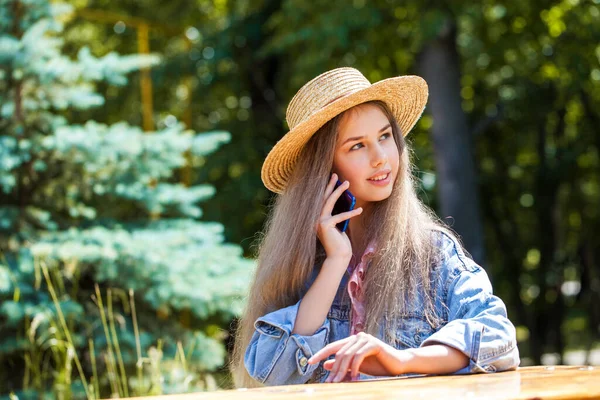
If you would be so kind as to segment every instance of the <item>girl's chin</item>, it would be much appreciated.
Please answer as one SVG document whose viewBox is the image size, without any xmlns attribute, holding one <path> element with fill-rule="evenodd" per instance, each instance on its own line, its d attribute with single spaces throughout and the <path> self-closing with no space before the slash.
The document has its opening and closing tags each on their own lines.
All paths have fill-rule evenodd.
<svg viewBox="0 0 600 400">
<path fill-rule="evenodd" d="M 359 208 L 359 203 L 363 204 L 371 202 L 376 202 L 384 200 L 390 197 L 391 193 L 391 190 L 387 191 L 377 191 L 382 193 L 372 193 L 374 192 L 368 193 L 364 196 L 363 197 L 355 195 L 357 200 L 356 201 L 357 205 L 355 208 Z"/>
</svg>

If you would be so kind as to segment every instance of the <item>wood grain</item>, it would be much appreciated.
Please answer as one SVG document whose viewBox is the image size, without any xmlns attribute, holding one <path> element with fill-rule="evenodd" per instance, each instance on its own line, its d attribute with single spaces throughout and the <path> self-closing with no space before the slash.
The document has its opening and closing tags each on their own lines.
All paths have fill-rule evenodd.
<svg viewBox="0 0 600 400">
<path fill-rule="evenodd" d="M 288 399 L 398 399 L 402 398 L 411 399 L 495 399 L 600 399 L 600 367 L 582 366 L 558 366 L 552 367 L 537 366 L 520 368 L 514 371 L 486 374 L 443 376 L 425 376 L 392 378 L 345 383 L 292 385 L 257 388 L 150 397 L 145 399 L 160 400 L 219 399 L 223 400 Z"/>
</svg>

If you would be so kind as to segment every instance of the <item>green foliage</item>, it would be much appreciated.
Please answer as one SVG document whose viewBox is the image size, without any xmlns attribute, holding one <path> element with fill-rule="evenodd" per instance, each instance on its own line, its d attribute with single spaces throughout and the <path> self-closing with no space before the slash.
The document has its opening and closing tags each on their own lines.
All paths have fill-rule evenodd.
<svg viewBox="0 0 600 400">
<path fill-rule="evenodd" d="M 95 282 L 105 282 L 111 286 L 129 288 L 143 294 L 143 300 L 154 309 L 168 314 L 188 309 L 195 318 L 206 319 L 214 315 L 221 315 L 226 321 L 238 314 L 242 310 L 237 298 L 246 286 L 248 277 L 247 262 L 241 258 L 241 250 L 238 246 L 222 243 L 222 225 L 214 223 L 200 223 L 187 219 L 177 220 L 172 219 L 149 222 L 142 227 L 126 229 L 116 226 L 109 228 L 99 226 L 85 230 L 72 229 L 46 235 L 30 248 L 34 257 L 56 260 L 63 265 L 74 264 L 63 272 L 66 278 L 71 279 L 78 274 L 90 276 Z"/>
<path fill-rule="evenodd" d="M 285 132 L 285 106 L 301 85 L 325 70 L 340 66 L 357 66 L 371 81 L 402 74 L 419 74 L 419 57 L 427 45 L 449 46 L 456 52 L 460 68 L 460 102 L 469 122 L 469 133 L 474 147 L 490 274 L 497 293 L 507 302 L 510 317 L 520 328 L 521 354 L 538 362 L 542 352 L 560 352 L 572 346 L 591 346 L 600 335 L 600 314 L 592 311 L 600 298 L 597 289 L 600 279 L 596 268 L 600 246 L 597 232 L 600 226 L 599 203 L 600 50 L 600 6 L 597 0 L 563 0 L 552 2 L 453 2 L 445 4 L 386 0 L 341 2 L 287 0 L 239 1 L 207 3 L 191 9 L 183 2 L 152 2 L 153 6 L 142 9 L 122 3 L 89 0 L 79 3 L 91 8 L 107 7 L 124 15 L 135 15 L 157 25 L 152 45 L 171 50 L 164 63 L 152 69 L 161 108 L 181 117 L 191 107 L 195 129 L 223 129 L 233 132 L 232 144 L 216 151 L 194 178 L 199 182 L 209 182 L 217 188 L 216 195 L 205 203 L 206 216 L 225 222 L 225 236 L 242 244 L 248 255 L 252 250 L 250 237 L 262 227 L 270 197 L 260 182 L 260 166 L 270 148 Z M 421 180 L 421 194 L 425 202 L 437 209 L 435 158 L 428 132 L 435 122 L 428 110 L 410 135 Z M 115 34 L 114 26 L 79 19 L 71 24 L 66 34 L 74 44 L 84 31 L 101 38 L 94 49 L 95 54 L 135 46 L 135 29 L 128 24 L 124 32 Z M 181 34 L 161 34 L 156 11 L 168 21 L 179 21 Z M 136 90 L 112 93 L 128 100 L 113 103 L 114 115 L 138 97 Z M 560 329 L 582 313 L 590 320 L 576 334 Z M 181 90 L 183 78 L 190 82 L 190 92 Z M 177 6 L 187 9 L 185 15 L 177 14 Z M 138 118 L 125 111 L 127 118 Z M 183 44 L 186 35 L 191 45 Z"/>
<path fill-rule="evenodd" d="M 205 183 L 187 187 L 177 182 L 175 174 L 189 163 L 202 164 L 208 155 L 230 140 L 230 134 L 221 130 L 197 135 L 175 120 L 157 132 L 146 132 L 123 121 L 107 125 L 87 118 L 82 124 L 72 124 L 79 114 L 107 104 L 98 87 L 116 87 L 128 84 L 127 73 L 159 63 L 157 55 L 120 56 L 114 51 L 97 58 L 85 46 L 72 57 L 63 54 L 63 20 L 72 7 L 40 1 L 1 1 L 0 7 L 0 193 L 0 361 L 11 368 L 0 373 L 0 393 L 14 392 L 21 397 L 55 396 L 59 398 L 98 397 L 155 394 L 216 388 L 214 373 L 226 360 L 224 329 L 241 310 L 241 298 L 246 289 L 254 262 L 243 258 L 241 247 L 225 242 L 222 224 L 197 221 L 203 214 L 198 204 L 213 196 L 216 188 Z"/>
<path fill-rule="evenodd" d="M 56 94 L 69 108 L 35 106 L 38 111 L 19 114 L 14 94 L 24 67 L 36 65 L 30 58 L 14 69 L 11 64 L 20 35 L 37 20 L 33 17 L 19 18 L 21 28 L 14 24 L 15 2 L 2 2 L 0 60 L 2 112 L 0 150 L 0 189 L 9 194 L 0 201 L 0 227 L 18 236 L 5 241 L 16 256 L 30 233 L 61 232 L 42 236 L 36 250 L 52 256 L 66 283 L 65 297 L 81 292 L 75 282 L 98 279 L 108 285 L 136 276 L 161 290 L 136 285 L 136 302 L 170 321 L 200 327 L 209 340 L 217 335 L 229 308 L 211 305 L 215 285 L 192 294 L 195 302 L 186 309 L 184 296 L 168 292 L 170 278 L 185 294 L 193 290 L 185 274 L 201 274 L 212 283 L 216 272 L 190 270 L 192 261 L 183 249 L 201 241 L 187 238 L 179 245 L 157 232 L 145 234 L 160 221 L 147 220 L 148 214 L 174 218 L 168 224 L 178 224 L 181 215 L 223 221 L 225 230 L 214 230 L 215 238 L 241 244 L 250 255 L 253 234 L 261 229 L 271 197 L 260 181 L 260 167 L 267 152 L 285 132 L 285 106 L 298 87 L 329 67 L 356 66 L 372 81 L 395 75 L 419 73 L 419 56 L 426 46 L 439 43 L 455 48 L 461 68 L 460 101 L 468 120 L 476 158 L 489 266 L 496 292 L 507 302 L 510 317 L 518 327 L 521 354 L 537 360 L 542 352 L 592 344 L 600 333 L 598 277 L 599 182 L 600 70 L 600 8 L 597 0 L 563 0 L 552 2 L 456 2 L 441 4 L 385 0 L 341 2 L 281 0 L 203 2 L 193 7 L 182 1 L 134 3 L 99 0 L 71 1 L 77 10 L 89 11 L 85 17 L 71 17 L 61 34 L 69 57 L 59 65 L 80 65 L 78 60 L 93 59 L 92 65 L 68 76 L 79 76 L 103 64 L 111 66 L 101 79 L 75 82 L 79 89 L 92 88 L 74 105 L 69 90 L 59 88 Z M 161 61 L 132 57 L 130 62 L 151 64 L 158 132 L 148 135 L 131 126 L 141 125 L 139 86 L 135 74 L 125 87 L 117 77 L 119 69 L 105 54 L 136 52 L 137 32 L 126 16 L 149 22 L 151 48 L 165 52 Z M 20 258 L 0 266 L 0 295 L 7 301 L 6 312 L 18 326 L 26 296 L 40 296 L 29 304 L 52 307 L 36 269 L 31 246 Z M 435 157 L 427 132 L 436 122 L 427 111 L 410 135 L 421 180 L 421 195 L 428 204 L 437 208 Z M 224 130 L 233 132 L 229 145 L 216 148 L 228 138 L 206 140 L 212 155 L 194 157 L 192 181 L 197 190 L 179 185 L 186 146 L 204 136 L 186 135 L 177 118 L 199 131 Z M 151 325 L 156 315 L 141 312 L 140 323 L 158 330 L 140 334 L 143 347 L 156 346 L 157 331 L 176 324 Z M 161 243 L 171 243 L 184 262 L 160 261 Z M 135 356 L 129 324 L 122 333 L 125 360 Z M 61 85 L 45 80 L 34 103 L 54 97 L 49 85 Z M 185 273 L 165 272 L 167 263 L 188 265 Z M 120 13 L 123 21 L 107 23 L 102 11 Z M 115 237 L 127 242 L 128 259 L 109 254 L 123 251 Z M 132 268 L 128 260 L 143 258 L 149 270 Z M 87 256 L 58 243 L 64 239 L 74 247 L 91 249 Z M 92 260 L 70 263 L 60 252 Z M 222 293 L 235 293 L 236 274 L 231 270 L 231 288 Z M 25 346 L 24 334 L 11 339 L 14 345 Z M 46 69 L 41 63 L 38 72 L 29 75 L 34 82 Z M 28 271 L 28 283 L 23 285 L 19 267 Z M 222 296 L 235 311 L 235 296 Z M 52 140 L 33 140 L 40 130 Z M 176 232 L 196 232 L 196 227 L 187 225 Z M 41 5 L 36 15 L 46 15 L 50 9 Z M 72 225 L 82 234 L 66 232 Z M 42 49 L 60 48 L 47 42 Z M 106 98 L 101 107 L 89 106 Z M 89 120 L 106 121 L 107 127 Z M 95 331 L 101 347 L 102 334 Z M 96 312 L 85 308 L 82 315 Z"/>
</svg>

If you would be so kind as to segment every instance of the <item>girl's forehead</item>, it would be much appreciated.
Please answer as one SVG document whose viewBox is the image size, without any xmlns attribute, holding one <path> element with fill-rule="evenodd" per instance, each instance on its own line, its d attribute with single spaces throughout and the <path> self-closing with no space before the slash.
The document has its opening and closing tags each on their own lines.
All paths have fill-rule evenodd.
<svg viewBox="0 0 600 400">
<path fill-rule="evenodd" d="M 348 110 L 341 116 L 338 128 L 338 139 L 343 139 L 346 137 L 362 135 L 366 135 L 373 131 L 377 132 L 378 131 L 389 122 L 386 116 L 378 106 L 371 104 L 361 104 Z"/>
</svg>

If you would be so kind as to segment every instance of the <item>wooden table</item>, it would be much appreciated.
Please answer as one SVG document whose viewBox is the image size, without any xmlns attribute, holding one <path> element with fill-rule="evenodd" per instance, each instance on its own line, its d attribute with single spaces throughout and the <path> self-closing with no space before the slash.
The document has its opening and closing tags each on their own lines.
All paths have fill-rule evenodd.
<svg viewBox="0 0 600 400">
<path fill-rule="evenodd" d="M 496 373 L 455 376 L 430 376 L 391 378 L 347 383 L 294 385 L 232 390 L 152 397 L 147 399 L 158 400 L 227 399 L 259 400 L 270 399 L 414 399 L 420 398 L 441 400 L 450 399 L 600 399 L 600 367 L 582 366 L 537 366 L 520 368 L 514 371 Z"/>
</svg>

